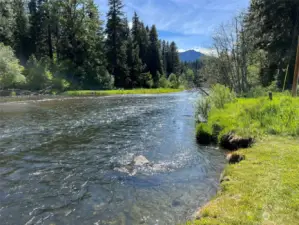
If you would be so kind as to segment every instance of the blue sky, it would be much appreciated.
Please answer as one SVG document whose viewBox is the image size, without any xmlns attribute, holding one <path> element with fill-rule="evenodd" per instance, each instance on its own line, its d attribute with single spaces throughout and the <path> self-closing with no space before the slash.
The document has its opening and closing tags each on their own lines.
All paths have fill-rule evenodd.
<svg viewBox="0 0 299 225">
<path fill-rule="evenodd" d="M 179 49 L 183 50 L 194 49 L 199 50 L 204 53 L 209 51 L 212 44 L 212 34 L 217 26 L 228 21 L 240 12 L 248 7 L 250 0 L 123 0 L 125 7 L 124 11 L 130 21 L 135 10 L 143 22 L 148 25 L 156 24 L 160 38 L 169 41 L 175 41 L 177 44 Z M 108 8 L 107 4 L 108 0 L 95 0 L 98 5 L 104 19 Z"/>
</svg>

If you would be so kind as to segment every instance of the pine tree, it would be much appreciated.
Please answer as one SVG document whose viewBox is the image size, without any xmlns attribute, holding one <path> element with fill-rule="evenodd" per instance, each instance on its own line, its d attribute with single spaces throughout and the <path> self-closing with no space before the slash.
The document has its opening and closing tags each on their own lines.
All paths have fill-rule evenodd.
<svg viewBox="0 0 299 225">
<path fill-rule="evenodd" d="M 101 80 L 103 80 L 101 76 L 106 76 L 106 70 L 105 72 L 106 62 L 104 52 L 104 35 L 101 27 L 103 22 L 99 18 L 98 10 L 93 0 L 83 0 L 79 1 L 62 2 L 64 3 L 60 5 L 61 15 L 59 25 L 59 34 L 57 46 L 57 50 L 58 60 L 66 63 L 68 67 L 68 78 L 77 84 L 81 88 L 87 87 L 92 88 L 96 88 L 101 87 Z"/>
<path fill-rule="evenodd" d="M 289 84 L 291 83 L 293 71 L 293 65 L 295 60 L 297 39 L 299 32 L 299 1 L 287 0 L 275 0 L 271 1 L 265 0 L 252 0 L 251 3 L 246 21 L 247 29 L 247 34 L 249 34 L 254 42 L 256 48 L 264 50 L 266 53 L 267 63 L 261 72 L 261 78 L 262 84 L 266 86 L 271 84 L 271 83 L 275 78 L 274 74 L 278 74 L 278 82 L 279 86 L 283 85 L 285 73 L 284 71 L 289 64 Z"/>
<path fill-rule="evenodd" d="M 84 41 L 84 48 L 86 52 L 86 58 L 83 63 L 86 76 L 84 81 L 84 85 L 88 88 L 88 87 L 104 89 L 109 86 L 109 78 L 106 77 L 107 73 L 106 68 L 106 62 L 104 48 L 104 35 L 102 27 L 103 23 L 100 19 L 98 8 L 95 5 L 93 0 L 87 0 L 85 7 L 85 21 L 84 19 L 85 34 L 82 38 Z"/>
<path fill-rule="evenodd" d="M 162 74 L 162 67 L 160 51 L 160 45 L 159 43 L 157 31 L 155 26 L 154 24 L 151 28 L 149 38 L 148 58 L 148 62 L 147 64 L 150 72 L 153 78 L 153 79 L 155 86 L 157 86 L 159 79 L 159 74 Z"/>
<path fill-rule="evenodd" d="M 14 3 L 14 7 L 15 23 L 15 27 L 13 31 L 14 33 L 13 32 L 14 39 L 13 37 L 14 42 L 13 44 L 16 55 L 19 59 L 22 64 L 25 65 L 29 57 L 32 53 L 31 53 L 29 48 L 30 44 L 29 33 L 29 23 L 28 16 L 25 11 L 25 7 L 24 2 L 23 0 L 14 0 L 13 3 Z"/>
<path fill-rule="evenodd" d="M 142 72 L 143 68 L 141 59 L 139 57 L 139 46 L 133 39 L 131 34 L 128 38 L 127 45 L 127 59 L 129 71 L 129 76 L 126 83 L 127 83 L 127 88 L 135 88 L 140 86 L 139 81 L 140 76 Z"/>
<path fill-rule="evenodd" d="M 166 69 L 167 77 L 173 72 L 172 67 L 172 58 L 170 52 L 170 46 L 168 41 L 167 40 L 165 47 L 165 53 Z"/>
<path fill-rule="evenodd" d="M 13 9 L 13 2 L 9 0 L 4 0 L 0 1 L 0 42 L 2 42 L 6 45 L 13 46 L 14 33 L 15 25 L 15 17 Z"/>
<path fill-rule="evenodd" d="M 167 74 L 167 64 L 168 66 L 167 62 L 168 64 L 167 60 L 167 56 L 168 52 L 167 53 L 168 49 L 167 51 L 166 41 L 164 39 L 162 42 L 162 48 L 161 46 L 162 50 L 161 48 L 162 53 L 163 69 L 163 73 L 166 74 Z"/>
<path fill-rule="evenodd" d="M 145 73 L 147 69 L 148 71 L 147 60 L 148 62 L 147 58 L 149 42 L 149 37 L 145 27 L 143 23 L 141 21 L 139 29 L 140 35 L 136 37 L 137 43 L 139 47 L 139 56 L 142 61 L 144 69 L 143 73 L 144 71 Z"/>
<path fill-rule="evenodd" d="M 176 44 L 174 43 L 176 42 L 171 42 L 169 51 L 170 59 L 169 72 L 172 73 L 176 74 L 177 76 L 180 72 L 180 62 L 179 55 Z"/>
<path fill-rule="evenodd" d="M 123 5 L 121 0 L 109 0 L 109 11 L 107 15 L 107 24 L 106 31 L 107 35 L 106 46 L 106 52 L 108 64 L 108 71 L 115 76 L 115 86 L 120 88 L 125 86 L 125 80 L 128 75 L 126 51 L 126 44 L 125 33 L 126 27 L 124 23 L 124 18 L 122 10 L 123 10 Z"/>
</svg>

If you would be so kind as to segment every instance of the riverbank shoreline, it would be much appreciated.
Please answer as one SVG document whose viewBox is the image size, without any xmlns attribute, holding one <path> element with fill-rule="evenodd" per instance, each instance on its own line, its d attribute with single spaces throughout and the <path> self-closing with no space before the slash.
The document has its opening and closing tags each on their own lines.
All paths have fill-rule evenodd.
<svg viewBox="0 0 299 225">
<path fill-rule="evenodd" d="M 233 156 L 237 156 L 240 160 L 228 162 L 226 167 L 220 180 L 220 190 L 216 196 L 204 206 L 200 208 L 196 214 L 197 220 L 186 223 L 199 225 L 208 224 L 225 224 L 229 225 L 236 224 L 298 224 L 299 219 L 299 215 L 298 211 L 299 207 L 299 168 L 298 164 L 299 156 L 299 141 L 294 138 L 298 136 L 299 126 L 297 119 L 299 114 L 299 99 L 294 99 L 289 96 L 279 95 L 275 95 L 273 102 L 266 98 L 244 99 L 237 99 L 235 102 L 227 104 L 223 109 L 211 109 L 207 123 L 198 124 L 197 135 L 197 139 L 207 137 L 213 140 L 212 137 L 220 144 L 224 136 L 230 133 L 246 138 L 251 137 L 255 139 L 255 143 L 249 148 L 237 149 L 227 156 L 229 161 Z"/>
<path fill-rule="evenodd" d="M 100 90 L 98 91 L 88 90 L 68 91 L 63 93 L 62 95 L 71 96 L 103 96 L 118 95 L 122 95 L 141 94 L 163 94 L 180 92 L 184 90 L 185 89 L 177 89 L 163 88 L 160 88 L 156 89 L 142 89 L 122 90 Z"/>
<path fill-rule="evenodd" d="M 103 97 L 108 96 L 127 95 L 131 95 L 152 94 L 163 94 L 176 93 L 184 91 L 184 89 L 134 89 L 132 90 L 111 90 L 99 91 L 87 90 L 69 91 L 56 95 L 32 95 L 12 96 L 0 97 L 0 103 L 16 102 L 20 101 L 33 100 L 42 100 L 46 98 L 52 99 L 50 98 L 65 97 Z"/>
</svg>

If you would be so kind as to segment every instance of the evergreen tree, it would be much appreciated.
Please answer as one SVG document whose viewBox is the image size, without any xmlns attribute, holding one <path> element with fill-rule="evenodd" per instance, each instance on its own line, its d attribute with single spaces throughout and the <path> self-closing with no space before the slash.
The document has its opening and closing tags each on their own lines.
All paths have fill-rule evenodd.
<svg viewBox="0 0 299 225">
<path fill-rule="evenodd" d="M 295 60 L 297 39 L 299 32 L 299 1 L 289 0 L 275 0 L 271 1 L 267 0 L 252 0 L 246 21 L 247 25 L 248 35 L 251 34 L 251 38 L 254 42 L 256 48 L 263 49 L 266 53 L 267 63 L 261 71 L 261 80 L 264 86 L 268 86 L 275 78 L 276 73 L 277 75 L 279 86 L 282 86 L 285 73 L 284 71 L 289 64 L 289 83 L 291 83 L 293 71 L 293 65 Z"/>
<path fill-rule="evenodd" d="M 162 42 L 162 50 L 161 48 L 162 53 L 163 69 L 163 73 L 166 74 L 167 74 L 167 69 L 168 63 L 167 65 L 168 61 L 167 63 L 167 57 L 168 51 L 167 53 L 168 49 L 167 51 L 166 41 L 164 39 Z"/>
<path fill-rule="evenodd" d="M 148 57 L 148 62 L 147 64 L 150 72 L 153 78 L 154 84 L 157 85 L 160 77 L 159 78 L 159 74 L 162 74 L 162 67 L 160 51 L 160 45 L 159 43 L 157 31 L 155 26 L 154 24 L 151 28 L 149 38 Z"/>
<path fill-rule="evenodd" d="M 140 23 L 140 35 L 137 40 L 137 41 L 139 48 L 139 56 L 142 61 L 143 65 L 145 70 L 148 70 L 147 59 L 148 50 L 149 44 L 149 37 L 145 27 L 143 23 Z"/>
<path fill-rule="evenodd" d="M 99 18 L 98 10 L 93 1 L 94 0 L 82 0 L 78 1 L 63 2 L 61 5 L 61 13 L 59 34 L 57 50 L 60 61 L 68 62 L 68 78 L 77 83 L 81 87 L 97 88 L 100 84 L 101 76 L 106 76 L 105 68 L 106 64 L 104 53 L 103 39 L 102 22 Z"/>
<path fill-rule="evenodd" d="M 140 86 L 140 76 L 142 72 L 143 68 L 141 59 L 139 57 L 139 47 L 137 43 L 133 41 L 133 39 L 130 34 L 127 43 L 128 43 L 127 48 L 127 59 L 129 70 L 129 77 L 128 81 L 130 82 L 126 82 L 128 88 L 135 88 Z"/>
<path fill-rule="evenodd" d="M 126 40 L 125 33 L 126 27 L 124 23 L 123 14 L 122 9 L 123 11 L 123 5 L 121 0 L 109 0 L 109 11 L 107 15 L 107 24 L 106 31 L 107 35 L 106 46 L 106 52 L 108 64 L 108 71 L 115 76 L 115 86 L 120 88 L 125 86 L 125 81 L 128 75 L 126 51 Z"/>
<path fill-rule="evenodd" d="M 175 42 L 171 42 L 169 52 L 169 61 L 170 59 L 169 68 L 169 73 L 180 74 L 180 63 L 179 54 Z"/>
<path fill-rule="evenodd" d="M 102 27 L 103 23 L 100 19 L 98 8 L 95 5 L 93 0 L 87 0 L 85 7 L 85 21 L 84 19 L 85 34 L 82 38 L 84 41 L 84 46 L 86 57 L 84 61 L 84 68 L 86 72 L 86 79 L 83 84 L 88 88 L 89 87 L 95 88 L 106 89 L 110 85 L 111 79 L 107 75 L 106 66 L 107 66 L 105 57 L 104 44 L 104 35 Z"/>
<path fill-rule="evenodd" d="M 19 59 L 23 65 L 25 65 L 30 55 L 30 50 L 29 45 L 30 47 L 29 30 L 29 23 L 28 16 L 25 11 L 25 7 L 24 2 L 23 0 L 15 0 L 13 1 L 14 5 L 15 25 L 15 29 L 13 30 L 14 42 L 13 44 L 16 55 Z"/>
<path fill-rule="evenodd" d="M 9 0 L 3 0 L 1 1 L 0 2 L 0 42 L 5 43 L 3 44 L 11 46 L 13 45 L 14 33 L 15 25 L 15 21 L 13 7 L 13 2 Z"/>
</svg>

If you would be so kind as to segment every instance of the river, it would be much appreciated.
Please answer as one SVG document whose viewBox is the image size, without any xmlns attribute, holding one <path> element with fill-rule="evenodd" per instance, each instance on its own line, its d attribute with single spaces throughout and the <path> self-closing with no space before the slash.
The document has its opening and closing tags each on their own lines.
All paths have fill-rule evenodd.
<svg viewBox="0 0 299 225">
<path fill-rule="evenodd" d="M 182 93 L 162 95 L 148 95 L 55 99 L 36 101 L 27 101 L 15 103 L 0 103 L 0 217 L 2 225 L 31 224 L 81 225 L 86 224 L 120 224 L 133 225 L 137 224 L 162 225 L 182 223 L 192 216 L 197 208 L 209 200 L 217 191 L 219 178 L 225 163 L 224 153 L 219 149 L 211 147 L 201 147 L 197 145 L 194 136 L 194 106 L 199 93 L 182 92 Z M 134 156 L 143 155 L 152 163 L 160 166 L 139 168 L 134 174 L 128 174 L 119 169 L 130 163 Z"/>
</svg>

